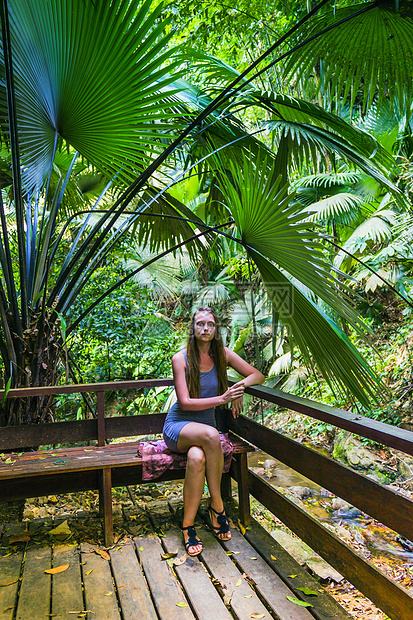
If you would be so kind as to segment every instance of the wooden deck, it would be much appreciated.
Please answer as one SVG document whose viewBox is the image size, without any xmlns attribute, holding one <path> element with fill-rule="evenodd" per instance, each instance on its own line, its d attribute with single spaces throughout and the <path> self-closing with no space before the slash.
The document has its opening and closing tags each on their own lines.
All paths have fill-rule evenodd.
<svg viewBox="0 0 413 620">
<path fill-rule="evenodd" d="M 119 541 L 108 550 L 90 542 L 70 541 L 51 543 L 48 531 L 59 523 L 31 521 L 24 536 L 24 524 L 3 527 L 0 558 L 0 620 L 45 620 L 51 618 L 62 620 L 85 618 L 89 620 L 143 620 L 147 619 L 174 620 L 223 620 L 227 619 L 250 620 L 254 618 L 289 620 L 349 620 L 349 616 L 302 567 L 298 565 L 258 523 L 253 522 L 252 528 L 243 535 L 236 529 L 232 529 L 232 540 L 224 544 L 217 541 L 205 523 L 205 510 L 200 511 L 198 532 L 204 544 L 202 556 L 191 558 L 185 554 L 181 533 L 177 525 L 177 505 L 159 500 L 145 515 L 130 515 L 131 529 L 142 529 L 143 518 L 145 535 L 128 535 L 120 528 Z M 290 601 L 288 596 L 308 602 L 313 606 L 307 608 Z M 314 590 L 319 596 L 307 596 L 299 589 L 305 587 Z M 64 566 L 62 571 L 51 575 L 45 570 Z M 164 553 L 175 554 L 169 561 L 161 558 Z"/>
</svg>

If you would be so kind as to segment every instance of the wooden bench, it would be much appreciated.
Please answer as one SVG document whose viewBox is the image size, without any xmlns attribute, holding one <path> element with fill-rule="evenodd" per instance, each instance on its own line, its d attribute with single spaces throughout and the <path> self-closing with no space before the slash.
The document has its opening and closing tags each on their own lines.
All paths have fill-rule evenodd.
<svg viewBox="0 0 413 620">
<path fill-rule="evenodd" d="M 100 414 L 97 420 L 93 420 L 0 428 L 0 453 L 6 451 L 0 460 L 0 499 L 4 501 L 93 489 L 99 489 L 99 510 L 103 518 L 105 546 L 110 546 L 113 541 L 112 487 L 142 484 L 142 458 L 138 453 L 139 440 L 111 443 L 114 439 L 127 438 L 161 433 L 166 414 L 106 418 Z M 250 524 L 247 453 L 254 451 L 254 447 L 234 435 L 230 435 L 234 445 L 234 455 L 230 473 L 223 476 L 223 495 L 227 498 L 231 492 L 230 475 L 238 481 L 240 519 L 246 525 Z M 168 470 L 154 482 L 183 478 L 186 470 Z M 43 450 L 43 446 L 71 444 L 67 447 Z M 24 448 L 40 446 L 39 451 L 21 452 Z M 86 445 L 92 441 L 96 445 Z"/>
</svg>

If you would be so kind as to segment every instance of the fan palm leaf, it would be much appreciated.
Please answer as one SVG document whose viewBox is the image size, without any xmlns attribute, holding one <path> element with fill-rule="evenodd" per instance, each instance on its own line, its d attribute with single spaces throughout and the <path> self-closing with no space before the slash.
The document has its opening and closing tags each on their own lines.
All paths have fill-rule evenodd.
<svg viewBox="0 0 413 620">
<path fill-rule="evenodd" d="M 121 170 L 125 176 L 146 165 L 151 154 L 159 151 L 159 136 L 167 137 L 174 133 L 174 126 L 167 121 L 175 115 L 171 110 L 171 103 L 164 91 L 177 78 L 168 74 L 176 69 L 176 63 L 170 60 L 176 50 L 167 47 L 170 36 L 164 34 L 164 24 L 159 21 L 160 6 L 151 12 L 151 1 L 110 0 L 50 2 L 46 0 L 10 0 L 10 13 L 15 91 L 20 147 L 28 184 L 40 186 L 49 168 L 53 153 L 55 136 L 69 144 L 111 176 Z"/>
<path fill-rule="evenodd" d="M 293 75 L 308 82 L 318 60 L 322 61 L 324 93 L 330 83 L 331 99 L 337 101 L 342 100 L 343 104 L 350 102 L 350 108 L 354 105 L 358 92 L 362 90 L 362 105 L 365 110 L 374 103 L 374 94 L 377 93 L 378 105 L 388 96 L 393 104 L 397 98 L 400 103 L 406 97 L 409 101 L 412 95 L 413 73 L 413 49 L 411 43 L 413 36 L 413 14 L 408 0 L 393 3 L 385 0 L 379 0 L 371 3 L 363 3 L 339 9 L 314 19 L 310 29 L 304 28 L 301 35 L 305 38 L 312 35 L 362 9 L 369 9 L 319 37 L 292 54 L 285 65 L 285 77 L 290 79 Z"/>
</svg>

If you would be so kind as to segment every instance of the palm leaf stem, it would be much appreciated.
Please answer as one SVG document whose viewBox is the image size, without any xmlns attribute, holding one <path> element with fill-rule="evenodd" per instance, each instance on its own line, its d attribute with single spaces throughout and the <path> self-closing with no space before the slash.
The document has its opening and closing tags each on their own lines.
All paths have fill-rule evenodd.
<svg viewBox="0 0 413 620">
<path fill-rule="evenodd" d="M 320 233 L 320 236 L 337 249 L 342 252 L 346 254 L 365 268 L 373 274 L 385 284 L 393 293 L 399 297 L 405 302 L 413 309 L 413 302 L 411 301 L 401 293 L 387 280 L 383 277 L 366 263 L 350 252 L 336 243 L 327 235 Z"/>
<path fill-rule="evenodd" d="M 38 262 L 36 266 L 36 273 L 35 280 L 33 284 L 33 295 L 37 296 L 43 285 L 46 286 L 46 272 L 44 268 L 50 248 L 51 240 L 54 234 L 56 225 L 57 217 L 68 182 L 78 155 L 77 151 L 72 159 L 72 160 L 64 180 L 58 186 L 50 212 L 45 232 L 45 237 L 41 253 L 38 258 Z M 44 211 L 46 208 L 46 204 L 44 204 Z"/>
<path fill-rule="evenodd" d="M 7 223 L 5 215 L 3 198 L 0 190 L 0 217 L 3 237 L 2 242 L 0 239 L 0 255 L 2 268 L 7 290 L 9 302 L 17 335 L 21 338 L 22 336 L 22 329 L 16 289 L 15 285 L 9 241 L 9 237 L 7 227 Z"/>
<path fill-rule="evenodd" d="M 50 164 L 48 178 L 47 178 L 45 195 L 44 200 L 44 209 L 43 209 L 41 221 L 39 229 L 39 239 L 38 246 L 36 254 L 36 264 L 38 263 L 39 257 L 39 253 L 41 249 L 42 236 L 43 232 L 44 224 L 46 213 L 46 206 L 48 201 L 48 197 L 53 168 L 53 164 L 56 152 L 57 151 L 58 135 L 57 131 L 55 131 L 54 145 Z"/>
<path fill-rule="evenodd" d="M 2 31 L 4 65 L 6 88 L 9 132 L 12 163 L 13 179 L 13 189 L 16 214 L 20 277 L 21 311 L 22 322 L 24 327 L 27 327 L 28 321 L 27 269 L 25 251 L 25 240 L 23 210 L 21 189 L 20 162 L 17 121 L 15 95 L 12 62 L 10 28 L 9 22 L 8 5 L 7 0 L 1 0 L 0 5 L 0 16 Z"/>
<path fill-rule="evenodd" d="M 114 181 L 110 180 L 104 188 L 98 198 L 93 208 L 89 211 L 89 215 L 83 223 L 80 229 L 77 234 L 75 239 L 63 263 L 62 268 L 66 267 L 72 257 L 78 243 L 85 230 L 90 219 L 93 213 L 102 212 L 97 209 L 104 196 Z M 67 228 L 66 224 L 67 224 L 74 218 L 69 218 L 68 222 L 66 223 L 62 232 L 59 236 L 56 242 L 51 255 L 53 260 L 53 258 L 63 235 L 62 234 Z M 75 212 L 74 217 L 76 217 L 80 214 Z"/>
<path fill-rule="evenodd" d="M 67 329 L 67 334 L 73 331 L 81 321 L 91 311 L 104 299 L 111 293 L 139 272 L 151 264 L 182 247 L 188 243 L 213 231 L 222 234 L 222 232 L 218 229 L 233 224 L 232 220 L 229 221 L 214 227 L 204 225 L 207 230 L 202 231 L 164 251 L 142 265 L 123 278 L 106 291 L 77 317 L 77 318 Z M 169 216 L 178 219 L 186 220 L 184 218 L 178 218 L 178 216 Z M 162 214 L 158 214 L 156 215 L 163 216 Z"/>
</svg>

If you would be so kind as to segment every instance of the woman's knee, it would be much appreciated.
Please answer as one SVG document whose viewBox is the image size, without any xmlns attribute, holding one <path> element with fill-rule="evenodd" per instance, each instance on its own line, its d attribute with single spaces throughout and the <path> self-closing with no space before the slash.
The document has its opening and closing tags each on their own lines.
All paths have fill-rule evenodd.
<svg viewBox="0 0 413 620">
<path fill-rule="evenodd" d="M 208 426 L 208 427 L 205 431 L 204 439 L 206 442 L 208 447 L 214 448 L 216 449 L 220 448 L 220 438 L 219 433 L 216 428 L 212 427 L 213 426 Z"/>
<path fill-rule="evenodd" d="M 205 455 L 204 451 L 201 447 L 197 446 L 192 446 L 187 453 L 187 467 L 199 471 L 205 469 Z"/>
</svg>

